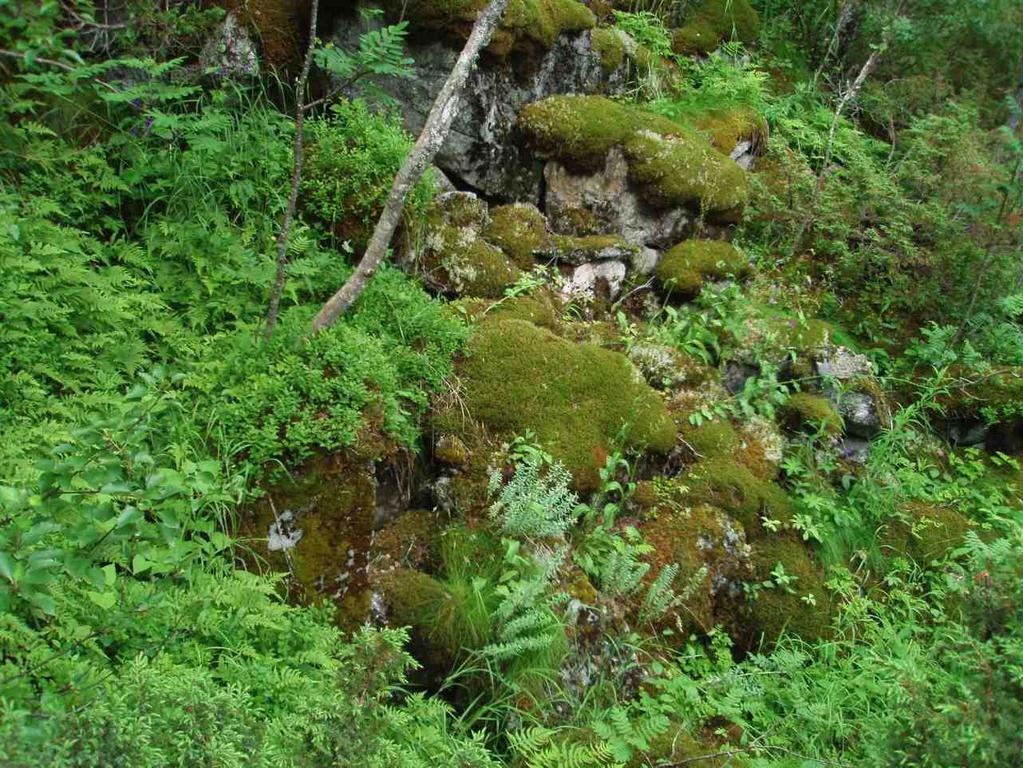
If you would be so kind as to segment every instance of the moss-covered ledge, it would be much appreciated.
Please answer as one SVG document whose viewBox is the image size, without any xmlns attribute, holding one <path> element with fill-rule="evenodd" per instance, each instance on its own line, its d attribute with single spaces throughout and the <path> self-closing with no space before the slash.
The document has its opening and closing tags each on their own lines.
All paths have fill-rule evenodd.
<svg viewBox="0 0 1023 768">
<path fill-rule="evenodd" d="M 566 32 L 580 32 L 596 27 L 596 18 L 590 9 L 577 0 L 510 0 L 507 10 L 487 49 L 488 53 L 497 56 L 505 56 L 517 49 L 530 47 L 548 50 L 553 46 L 559 35 Z M 408 20 L 412 33 L 439 33 L 456 37 L 465 37 L 487 0 L 385 0 L 384 7 L 392 17 Z"/>
<path fill-rule="evenodd" d="M 731 244 L 724 241 L 693 239 L 679 244 L 665 253 L 656 270 L 657 279 L 667 291 L 685 298 L 693 298 L 700 293 L 705 282 L 733 276 L 737 278 L 747 277 L 751 270 L 748 260 Z"/>
<path fill-rule="evenodd" d="M 675 446 L 676 430 L 662 397 L 645 383 L 636 368 L 624 355 L 589 344 L 575 344 L 527 321 L 516 319 L 488 318 L 477 326 L 460 369 L 465 404 L 472 417 L 497 434 L 507 437 L 533 432 L 539 442 L 569 469 L 580 492 L 596 489 L 605 452 L 613 448 L 619 434 L 624 430 L 624 446 L 632 450 L 666 453 Z"/>
<path fill-rule="evenodd" d="M 738 165 L 715 149 L 704 135 L 692 128 L 638 108 L 599 96 L 557 95 L 532 103 L 521 110 L 518 120 L 519 128 L 541 157 L 557 160 L 575 171 L 592 172 L 602 169 L 610 149 L 622 146 L 628 162 L 630 177 L 636 182 L 639 192 L 648 202 L 661 207 L 693 206 L 710 215 L 720 216 L 740 211 L 746 204 L 749 192 L 746 174 Z"/>
</svg>

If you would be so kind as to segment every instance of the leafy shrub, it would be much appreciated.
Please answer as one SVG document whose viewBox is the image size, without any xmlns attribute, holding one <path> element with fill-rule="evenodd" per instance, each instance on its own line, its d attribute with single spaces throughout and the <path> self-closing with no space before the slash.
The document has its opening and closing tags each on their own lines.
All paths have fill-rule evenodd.
<svg viewBox="0 0 1023 768">
<path fill-rule="evenodd" d="M 306 336 L 311 310 L 290 311 L 271 345 L 262 345 L 246 332 L 226 337 L 192 381 L 205 395 L 208 410 L 215 415 L 219 432 L 244 450 L 248 463 L 258 466 L 277 456 L 299 461 L 319 449 L 330 451 L 352 445 L 366 422 L 408 446 L 418 437 L 418 414 L 427 404 L 428 391 L 438 388 L 451 371 L 451 359 L 466 336 L 464 325 L 399 272 L 385 268 L 374 277 L 355 310 L 331 329 L 312 338 Z"/>
<path fill-rule="evenodd" d="M 393 178 L 412 146 L 412 141 L 404 130 L 398 115 L 373 113 L 361 99 L 333 104 L 330 118 L 313 122 L 310 127 L 312 139 L 304 168 L 303 201 L 305 208 L 340 239 L 351 239 L 358 243 L 366 240 L 388 196 Z M 432 183 L 428 175 L 415 186 L 406 202 L 405 217 L 410 221 L 422 216 L 432 195 Z"/>
</svg>

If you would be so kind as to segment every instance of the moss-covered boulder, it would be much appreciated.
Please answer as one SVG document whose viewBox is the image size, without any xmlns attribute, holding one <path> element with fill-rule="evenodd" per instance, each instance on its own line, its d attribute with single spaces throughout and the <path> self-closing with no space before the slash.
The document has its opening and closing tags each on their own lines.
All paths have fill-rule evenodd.
<svg viewBox="0 0 1023 768">
<path fill-rule="evenodd" d="M 428 228 L 421 250 L 420 259 L 426 283 L 437 292 L 449 295 L 483 298 L 497 298 L 503 295 L 505 289 L 519 278 L 520 271 L 502 249 L 488 241 L 484 236 L 490 225 L 491 220 L 486 202 L 472 193 L 450 192 L 438 197 L 430 214 Z"/>
<path fill-rule="evenodd" d="M 758 541 L 753 546 L 752 559 L 753 573 L 752 582 L 756 585 L 755 596 L 750 607 L 753 634 L 750 640 L 753 648 L 762 644 L 772 645 L 785 631 L 809 642 L 829 636 L 831 631 L 832 607 L 831 595 L 825 584 L 823 574 L 814 561 L 804 542 L 794 535 L 781 535 Z"/>
<path fill-rule="evenodd" d="M 602 70 L 605 75 L 609 75 L 621 67 L 626 62 L 626 47 L 624 35 L 621 31 L 613 27 L 594 28 L 591 32 L 591 48 L 599 57 Z"/>
<path fill-rule="evenodd" d="M 624 145 L 631 176 L 644 196 L 653 204 L 667 207 L 685 205 L 694 207 L 711 216 L 735 216 L 745 206 L 749 194 L 745 173 L 735 162 L 715 151 L 703 137 L 690 131 L 674 135 L 665 135 L 649 130 L 643 130 L 632 135 Z"/>
<path fill-rule="evenodd" d="M 603 167 L 609 152 L 616 147 L 622 147 L 628 160 L 630 174 L 642 195 L 652 204 L 669 207 L 689 204 L 714 215 L 741 209 L 748 197 L 747 182 L 744 171 L 734 162 L 720 155 L 698 131 L 641 109 L 598 96 L 565 95 L 551 97 L 526 106 L 520 113 L 519 126 L 542 156 L 557 160 L 577 170 L 592 171 Z"/>
<path fill-rule="evenodd" d="M 702 768 L 747 768 L 749 761 L 740 754 L 741 750 L 729 749 L 716 734 L 703 735 L 694 733 L 678 725 L 670 725 L 665 731 L 649 739 L 649 748 L 638 753 L 626 764 L 626 768 L 647 768 L 650 764 L 666 766 L 683 766 L 690 765 Z M 779 763 L 779 768 L 789 768 Z"/>
<path fill-rule="evenodd" d="M 821 429 L 828 435 L 839 435 L 843 430 L 843 422 L 842 418 L 826 397 L 806 392 L 799 392 L 790 395 L 784 405 L 784 415 L 787 426 L 794 430 L 802 430 L 809 429 L 813 431 Z"/>
<path fill-rule="evenodd" d="M 651 567 L 646 579 L 651 583 L 663 569 L 673 564 L 679 569 L 673 588 L 685 598 L 659 620 L 664 626 L 706 633 L 710 632 L 716 624 L 729 621 L 743 592 L 743 582 L 750 577 L 750 552 L 742 526 L 721 510 L 705 504 L 685 506 L 686 494 L 676 483 L 659 493 L 659 504 L 641 528 L 645 542 L 654 549 L 646 558 Z"/>
<path fill-rule="evenodd" d="M 502 296 L 505 289 L 519 278 L 519 270 L 500 249 L 484 240 L 477 230 L 467 227 L 456 227 L 449 225 L 442 225 L 429 233 L 423 261 L 427 283 L 436 290 L 451 295 L 488 298 L 496 298 Z"/>
<path fill-rule="evenodd" d="M 968 519 L 951 507 L 935 503 L 913 502 L 906 505 L 902 511 L 904 517 L 892 522 L 887 526 L 883 539 L 885 549 L 892 555 L 908 557 L 921 566 L 925 567 L 946 557 L 950 551 L 962 545 L 965 535 L 973 527 Z"/>
<path fill-rule="evenodd" d="M 436 540 L 442 525 L 440 513 L 430 510 L 408 510 L 376 532 L 372 536 L 370 569 L 375 572 L 383 572 L 397 567 L 420 568 L 429 566 L 435 558 Z"/>
<path fill-rule="evenodd" d="M 503 250 L 512 262 L 521 269 L 528 270 L 535 264 L 535 254 L 546 252 L 550 246 L 550 237 L 547 230 L 546 218 L 534 205 L 523 203 L 516 203 L 494 207 L 490 211 L 490 222 L 485 234 L 489 241 Z"/>
<path fill-rule="evenodd" d="M 559 160 L 576 169 L 595 170 L 603 166 L 607 154 L 614 147 L 622 144 L 640 129 L 666 135 L 682 132 L 683 128 L 668 119 L 626 104 L 599 96 L 569 94 L 550 97 L 525 106 L 519 114 L 518 125 L 543 157 Z"/>
<path fill-rule="evenodd" d="M 240 512 L 240 533 L 249 541 L 258 560 L 252 563 L 254 568 L 265 568 L 267 563 L 275 570 L 289 574 L 292 596 L 304 602 L 332 601 L 339 607 L 338 620 L 343 626 L 352 628 L 362 623 L 368 614 L 369 600 L 367 566 L 373 556 L 377 483 L 370 464 L 334 456 L 313 460 L 290 478 L 268 488 L 264 496 L 253 501 Z"/>
<path fill-rule="evenodd" d="M 730 276 L 738 278 L 746 277 L 751 271 L 749 261 L 731 244 L 726 241 L 693 239 L 683 242 L 666 252 L 657 266 L 655 273 L 660 283 L 669 293 L 691 298 L 698 296 L 705 282 L 719 280 Z"/>
<path fill-rule="evenodd" d="M 713 148 L 705 136 L 696 129 L 635 107 L 598 96 L 560 95 L 534 102 L 521 109 L 516 125 L 539 156 L 549 161 L 545 167 L 547 215 L 554 230 L 579 234 L 618 234 L 637 246 L 668 247 L 690 232 L 694 212 L 713 219 L 734 220 L 748 198 L 746 174 L 739 165 Z"/>
<path fill-rule="evenodd" d="M 676 52 L 685 54 L 708 53 L 718 47 L 721 42 L 733 40 L 748 44 L 755 41 L 760 31 L 760 17 L 747 0 L 702 0 L 688 16 L 684 26 L 674 31 L 673 38 L 673 47 Z"/>
<path fill-rule="evenodd" d="M 624 355 L 588 344 L 574 344 L 528 322 L 511 319 L 487 319 L 477 327 L 468 345 L 467 356 L 460 369 L 465 404 L 473 419 L 479 419 L 490 429 L 507 436 L 530 433 L 572 472 L 576 486 L 584 492 L 593 489 L 598 481 L 597 471 L 605 452 L 624 428 L 626 447 L 665 453 L 674 448 L 676 431 L 662 398 L 643 381 L 639 373 Z"/>
<path fill-rule="evenodd" d="M 765 118 L 750 107 L 741 105 L 719 109 L 714 109 L 695 115 L 691 118 L 692 124 L 707 136 L 713 147 L 723 154 L 734 157 L 738 155 L 744 157 L 754 158 L 765 152 L 769 135 L 769 127 Z"/>
<path fill-rule="evenodd" d="M 737 462 L 734 456 L 710 455 L 691 467 L 682 480 L 688 488 L 690 503 L 695 504 L 705 503 L 726 510 L 741 523 L 751 539 L 756 538 L 763 530 L 762 518 L 768 518 L 782 524 L 791 521 L 792 505 L 784 491 L 768 479 L 757 475 L 748 467 Z"/>
<path fill-rule="evenodd" d="M 565 32 L 588 30 L 596 25 L 596 18 L 588 8 L 577 0 L 510 0 L 500 25 L 495 32 L 487 49 L 488 54 L 504 57 L 513 51 L 522 49 L 545 50 L 551 48 L 559 35 Z M 393 17 L 408 19 L 413 34 L 440 33 L 456 39 L 467 37 L 474 21 L 488 0 L 417 0 L 411 3 L 406 0 L 385 0 L 384 5 Z"/>
</svg>

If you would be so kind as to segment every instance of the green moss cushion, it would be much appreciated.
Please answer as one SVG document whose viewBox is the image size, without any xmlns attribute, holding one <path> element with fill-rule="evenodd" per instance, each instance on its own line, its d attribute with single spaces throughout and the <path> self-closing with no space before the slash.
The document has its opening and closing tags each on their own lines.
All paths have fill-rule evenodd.
<svg viewBox="0 0 1023 768">
<path fill-rule="evenodd" d="M 526 106 L 520 112 L 518 125 L 542 156 L 557 159 L 572 167 L 582 170 L 594 170 L 603 166 L 606 155 L 614 147 L 622 144 L 638 130 L 647 130 L 662 134 L 678 133 L 684 129 L 668 119 L 600 96 L 560 95 L 550 97 Z"/>
<path fill-rule="evenodd" d="M 777 585 L 759 590 L 752 605 L 752 613 L 759 640 L 772 645 L 784 631 L 809 642 L 829 636 L 832 616 L 832 603 L 822 574 L 813 561 L 805 544 L 794 536 L 781 536 L 754 544 L 752 558 L 754 582 L 776 581 L 773 575 L 779 563 L 790 582 L 783 586 Z"/>
<path fill-rule="evenodd" d="M 502 249 L 515 264 L 522 269 L 530 269 L 535 263 L 534 254 L 548 250 L 549 241 L 546 219 L 534 205 L 521 203 L 493 207 L 490 211 L 490 222 L 486 234 L 488 240 Z"/>
<path fill-rule="evenodd" d="M 759 16 L 746 0 L 703 0 L 689 16 L 686 25 L 674 32 L 673 39 L 673 46 L 676 52 L 686 54 L 707 53 L 715 49 L 722 41 L 734 40 L 747 44 L 754 42 L 760 33 L 760 21 Z"/>
<path fill-rule="evenodd" d="M 716 151 L 705 138 L 694 131 L 686 131 L 668 136 L 644 129 L 630 137 L 624 146 L 629 165 L 630 176 L 638 184 L 640 193 L 652 203 L 664 206 L 694 205 L 707 214 L 718 215 L 740 210 L 747 202 L 749 193 L 745 171 L 734 162 Z"/>
<path fill-rule="evenodd" d="M 664 254 L 656 270 L 656 275 L 663 286 L 670 291 L 687 298 L 694 297 L 699 294 L 705 282 L 732 276 L 739 278 L 747 276 L 751 270 L 748 261 L 732 244 L 724 241 L 692 239 L 675 246 Z"/>
<path fill-rule="evenodd" d="M 596 18 L 588 8 L 577 0 L 510 0 L 499 28 L 495 31 L 488 52 L 501 56 L 525 45 L 549 49 L 561 33 L 591 29 L 596 25 Z M 465 35 L 488 0 L 385 0 L 385 6 L 392 17 L 407 19 L 413 32 L 430 32 L 455 33 L 456 38 Z"/>
<path fill-rule="evenodd" d="M 843 430 L 843 422 L 841 416 L 837 413 L 828 399 L 822 396 L 804 392 L 800 392 L 791 395 L 785 403 L 785 409 L 786 420 L 791 428 L 798 429 L 805 427 L 817 428 L 822 426 L 828 434 L 840 434 Z"/>
<path fill-rule="evenodd" d="M 633 365 L 623 355 L 590 344 L 575 344 L 529 322 L 513 319 L 488 319 L 479 325 L 469 343 L 467 358 L 461 370 L 466 403 L 472 416 L 496 432 L 508 436 L 533 432 L 542 445 L 572 472 L 576 486 L 583 491 L 595 489 L 602 458 L 624 426 L 626 447 L 665 453 L 675 445 L 676 429 L 660 396 L 644 382 Z"/>
</svg>

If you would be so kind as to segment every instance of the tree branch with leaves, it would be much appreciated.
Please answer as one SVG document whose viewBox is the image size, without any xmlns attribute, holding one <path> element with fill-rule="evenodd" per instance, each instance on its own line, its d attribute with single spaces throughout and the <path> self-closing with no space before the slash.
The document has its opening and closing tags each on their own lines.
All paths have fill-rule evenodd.
<svg viewBox="0 0 1023 768">
<path fill-rule="evenodd" d="M 358 298 L 386 256 L 390 242 L 400 221 L 404 208 L 405 199 L 441 147 L 457 114 L 459 100 L 473 65 L 483 47 L 487 45 L 508 4 L 508 0 L 491 0 L 479 14 L 467 41 L 446 81 L 438 94 L 415 145 L 396 175 L 386 204 L 378 220 L 368 246 L 356 269 L 341 288 L 326 302 L 313 320 L 312 331 L 317 333 L 333 325 L 337 320 Z"/>
</svg>

